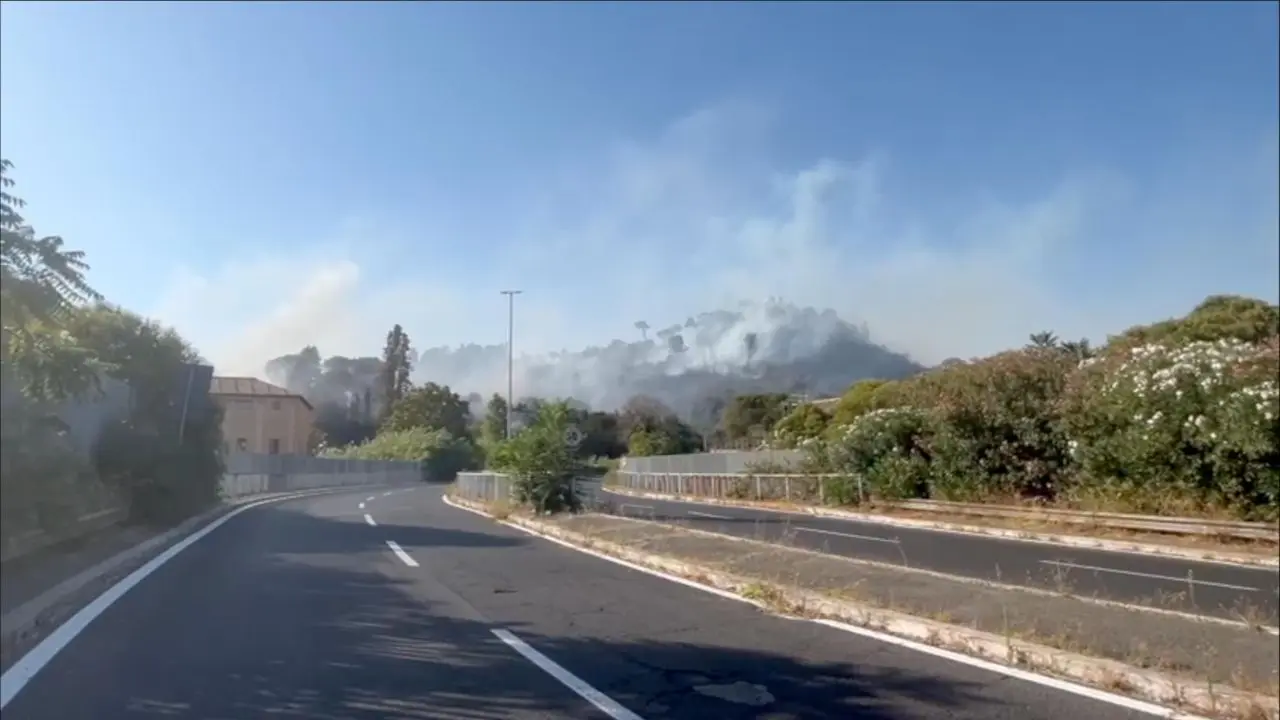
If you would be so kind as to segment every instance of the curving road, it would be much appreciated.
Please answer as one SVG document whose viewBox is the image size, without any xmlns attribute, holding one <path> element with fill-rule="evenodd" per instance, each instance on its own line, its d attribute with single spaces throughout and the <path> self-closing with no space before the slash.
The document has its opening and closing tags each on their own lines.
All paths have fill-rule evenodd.
<svg viewBox="0 0 1280 720">
<path fill-rule="evenodd" d="M 439 488 L 426 486 L 386 494 L 343 494 L 292 500 L 249 509 L 170 559 L 103 611 L 24 684 L 7 670 L 4 720 L 65 720 L 299 718 L 315 720 L 547 718 L 724 720 L 905 719 L 1114 720 L 1149 717 L 1117 704 L 1022 680 L 812 623 L 771 617 L 756 609 L 537 539 L 442 503 Z M 32 657 L 46 657 L 47 644 Z"/>
<path fill-rule="evenodd" d="M 700 503 L 667 501 L 603 492 L 589 485 L 583 489 L 600 509 L 628 516 L 680 524 L 699 529 L 795 546 L 854 558 L 899 564 L 967 577 L 1055 589 L 1067 589 L 1076 594 L 1129 603 L 1153 604 L 1166 608 L 1231 619 L 1266 618 L 1274 625 L 1280 612 L 1280 575 L 1275 568 L 1251 567 L 1064 546 L 816 516 Z"/>
</svg>

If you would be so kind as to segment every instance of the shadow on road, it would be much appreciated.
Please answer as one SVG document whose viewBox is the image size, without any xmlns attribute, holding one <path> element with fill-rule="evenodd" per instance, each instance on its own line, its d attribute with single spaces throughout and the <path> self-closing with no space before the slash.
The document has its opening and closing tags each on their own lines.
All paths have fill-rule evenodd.
<svg viewBox="0 0 1280 720">
<path fill-rule="evenodd" d="M 273 554 L 346 554 L 373 549 L 384 549 L 386 537 L 394 537 L 404 548 L 452 547 L 497 548 L 527 545 L 531 540 L 520 537 L 508 537 L 446 528 L 378 522 L 377 527 L 367 525 L 363 519 L 363 513 L 355 513 L 340 520 L 325 520 L 310 514 L 300 507 L 281 505 L 258 508 L 252 512 L 270 515 L 244 524 L 252 532 L 270 532 L 269 542 L 262 545 Z M 342 533 L 316 531 L 316 524 L 339 522 L 358 524 L 362 530 Z"/>
<path fill-rule="evenodd" d="M 266 556 L 246 565 L 198 559 L 168 579 L 146 582 L 111 608 L 5 710 L 5 720 L 78 720 L 248 718 L 483 720 L 502 718 L 604 718 L 599 713 L 493 635 L 494 626 L 478 621 L 468 605 L 423 570 L 402 578 L 353 564 L 350 520 L 325 519 L 276 507 L 271 521 L 245 525 L 261 533 Z M 767 644 L 767 632 L 756 642 L 749 640 L 760 628 L 748 623 L 741 638 L 699 643 L 641 637 L 628 627 L 625 640 L 573 635 L 546 636 L 516 624 L 502 627 L 647 720 L 817 720 L 893 720 L 945 718 L 1064 718 L 1066 714 L 996 699 L 991 677 L 959 666 L 947 676 L 901 669 L 876 651 L 841 662 L 815 662 L 740 646 Z M 524 542 L 480 533 L 407 526 L 396 528 L 396 539 L 423 547 L 500 548 Z M 388 534 L 368 526 L 369 546 L 380 545 Z"/>
</svg>

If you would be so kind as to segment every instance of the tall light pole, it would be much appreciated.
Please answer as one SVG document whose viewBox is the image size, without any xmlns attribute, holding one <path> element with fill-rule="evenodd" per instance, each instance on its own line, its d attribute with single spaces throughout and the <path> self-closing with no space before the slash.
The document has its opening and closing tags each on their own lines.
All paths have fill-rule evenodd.
<svg viewBox="0 0 1280 720">
<path fill-rule="evenodd" d="M 508 350 L 507 377 L 508 383 L 505 430 L 505 438 L 510 439 L 512 432 L 513 401 L 513 360 L 514 296 L 521 293 L 521 290 L 504 290 L 499 292 L 507 296 L 509 301 Z"/>
</svg>

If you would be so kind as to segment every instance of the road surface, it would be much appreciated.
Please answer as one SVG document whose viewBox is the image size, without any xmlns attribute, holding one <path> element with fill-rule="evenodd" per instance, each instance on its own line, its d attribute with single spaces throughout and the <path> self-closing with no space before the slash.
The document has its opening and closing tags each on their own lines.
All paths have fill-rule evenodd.
<svg viewBox="0 0 1280 720">
<path fill-rule="evenodd" d="M 1162 607 L 1227 618 L 1264 618 L 1274 625 L 1280 610 L 1280 575 L 1275 568 L 1254 568 L 1110 551 L 1084 549 L 967 534 L 892 526 L 883 524 L 754 509 L 631 497 L 599 491 L 596 486 L 584 485 L 584 494 L 616 514 L 681 524 L 698 529 L 773 542 L 784 541 L 790 545 L 855 558 L 899 564 L 961 576 L 1070 591 L 1080 595 L 1132 603 L 1153 604 L 1153 600 Z"/>
<path fill-rule="evenodd" d="M 771 617 L 743 603 L 725 599 L 537 539 L 442 503 L 438 487 L 425 486 L 386 495 L 344 494 L 298 499 L 248 509 L 174 557 L 110 606 L 36 673 L 3 709 L 5 720 L 239 719 L 247 718 L 487 720 L 491 718 L 676 719 L 995 720 L 1118 720 L 1150 717 L 1121 705 L 1022 680 L 812 623 Z"/>
</svg>

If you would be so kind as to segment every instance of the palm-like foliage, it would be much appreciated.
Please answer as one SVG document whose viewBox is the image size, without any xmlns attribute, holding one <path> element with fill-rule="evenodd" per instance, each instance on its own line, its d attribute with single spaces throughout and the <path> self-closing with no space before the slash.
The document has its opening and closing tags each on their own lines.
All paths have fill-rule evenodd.
<svg viewBox="0 0 1280 720">
<path fill-rule="evenodd" d="M 102 298 L 84 279 L 88 267 L 82 252 L 63 248 L 63 239 L 56 236 L 38 237 L 19 213 L 25 202 L 9 193 L 15 182 L 6 174 L 13 167 L 9 161 L 0 159 L 0 324 L 4 330 L 0 342 L 0 358 L 30 396 L 41 399 L 52 399 L 80 394 L 97 387 L 96 362 L 69 337 L 66 328 L 74 310 L 86 303 Z"/>
<path fill-rule="evenodd" d="M 89 268 L 82 251 L 64 249 L 64 240 L 57 236 L 37 237 L 32 227 L 26 224 L 19 211 L 26 203 L 9 192 L 15 182 L 6 174 L 13 166 L 8 160 L 0 159 L 0 288 L 3 300 L 3 323 L 6 334 L 17 332 L 35 322 L 57 324 L 66 319 L 68 313 L 85 302 L 101 300 L 101 296 L 86 281 L 84 277 Z"/>
</svg>

